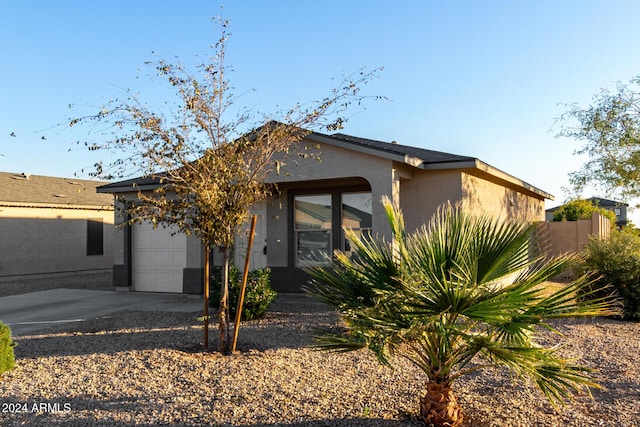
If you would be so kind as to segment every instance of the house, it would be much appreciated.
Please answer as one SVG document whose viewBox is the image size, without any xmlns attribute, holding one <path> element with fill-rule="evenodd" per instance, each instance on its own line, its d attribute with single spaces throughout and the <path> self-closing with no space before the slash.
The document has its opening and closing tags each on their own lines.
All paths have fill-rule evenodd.
<svg viewBox="0 0 640 427">
<path fill-rule="evenodd" d="M 308 135 L 299 145 L 299 150 L 316 150 L 317 156 L 300 157 L 293 153 L 283 157 L 283 169 L 280 174 L 271 174 L 267 181 L 278 184 L 278 195 L 253 209 L 259 218 L 252 253 L 252 268 L 267 266 L 272 270 L 272 286 L 278 291 L 298 291 L 306 281 L 305 267 L 326 261 L 335 249 L 350 251 L 349 243 L 343 236 L 342 225 L 349 226 L 362 235 L 372 234 L 389 239 L 390 230 L 381 201 L 383 195 L 387 196 L 403 210 L 407 230 L 414 230 L 429 220 L 439 206 L 446 202 L 460 203 L 464 209 L 528 221 L 544 221 L 544 201 L 553 196 L 475 158 L 340 134 L 329 135 L 315 132 Z M 198 241 L 178 233 L 169 227 L 153 229 L 152 224 L 143 223 L 125 227 L 116 233 L 114 268 L 114 285 L 140 291 L 202 293 L 203 250 Z M 97 188 L 99 193 L 111 193 L 125 199 L 136 199 L 138 189 L 149 192 L 158 185 L 158 180 L 144 177 L 110 184 Z M 240 267 L 246 243 L 242 240 L 235 249 L 236 262 Z"/>
<path fill-rule="evenodd" d="M 626 203 L 597 197 L 592 197 L 585 200 L 588 200 L 595 206 L 606 209 L 615 213 L 616 217 L 616 227 L 619 229 L 630 224 L 627 214 L 627 208 L 630 206 Z M 562 205 L 545 210 L 545 217 L 546 221 L 553 221 L 554 214 Z"/>
<path fill-rule="evenodd" d="M 112 268 L 113 256 L 113 237 L 114 221 L 113 198 L 108 195 L 96 193 L 96 188 L 105 182 L 62 178 L 14 173 L 0 172 L 0 279 L 10 279 L 25 275 L 78 272 L 108 271 Z"/>
</svg>

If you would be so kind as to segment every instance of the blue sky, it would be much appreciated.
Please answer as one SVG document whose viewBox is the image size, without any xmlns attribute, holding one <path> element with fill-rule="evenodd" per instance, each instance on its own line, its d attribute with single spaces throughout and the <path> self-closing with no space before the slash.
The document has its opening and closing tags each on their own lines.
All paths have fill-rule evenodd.
<svg viewBox="0 0 640 427">
<path fill-rule="evenodd" d="M 567 109 L 562 104 L 575 102 L 586 107 L 600 88 L 614 88 L 616 80 L 626 82 L 639 73 L 640 2 L 634 1 L 372 1 L 225 1 L 222 15 L 231 20 L 231 37 L 227 50 L 227 63 L 235 70 L 229 77 L 243 105 L 267 113 L 328 95 L 333 79 L 363 68 L 385 67 L 365 89 L 365 94 L 386 96 L 390 100 L 367 103 L 365 109 L 355 109 L 343 133 L 470 156 L 478 158 L 556 196 L 553 206 L 564 202 L 569 172 L 578 168 L 582 160 L 571 154 L 579 143 L 555 138 L 554 119 Z M 221 13 L 219 1 L 16 1 L 0 0 L 0 50 L 3 60 L 0 83 L 0 171 L 69 177 L 99 160 L 96 154 L 73 149 L 72 141 L 87 137 L 87 130 L 55 126 L 82 111 L 88 111 L 129 88 L 150 102 L 160 102 L 169 95 L 144 76 L 152 72 L 142 64 L 155 58 L 152 50 L 169 59 L 175 55 L 188 64 L 198 62 L 196 55 L 206 56 L 218 33 L 210 18 Z"/>
</svg>

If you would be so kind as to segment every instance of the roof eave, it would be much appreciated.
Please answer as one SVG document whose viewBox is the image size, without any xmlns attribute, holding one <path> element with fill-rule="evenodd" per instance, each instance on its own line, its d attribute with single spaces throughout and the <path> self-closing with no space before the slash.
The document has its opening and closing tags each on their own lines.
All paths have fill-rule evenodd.
<svg viewBox="0 0 640 427">
<path fill-rule="evenodd" d="M 494 167 L 478 159 L 470 158 L 466 159 L 440 162 L 429 162 L 424 159 L 408 155 L 389 152 L 382 150 L 353 143 L 315 132 L 313 132 L 306 137 L 313 141 L 324 143 L 353 151 L 364 153 L 402 163 L 425 170 L 467 169 L 478 169 L 497 178 L 523 188 L 545 199 L 554 200 L 554 196 L 513 176 Z"/>
<path fill-rule="evenodd" d="M 549 200 L 553 200 L 556 198 L 551 194 L 546 192 L 501 170 L 490 165 L 478 159 L 472 159 L 472 160 L 445 162 L 431 163 L 425 163 L 420 167 L 425 170 L 465 169 L 477 169 L 497 178 L 501 180 L 523 188 L 530 192 Z"/>
<path fill-rule="evenodd" d="M 423 161 L 407 155 L 383 151 L 379 149 L 365 146 L 351 142 L 342 140 L 326 135 L 315 132 L 312 132 L 305 138 L 317 142 L 324 143 L 348 150 L 362 153 L 376 156 L 377 157 L 386 158 L 393 161 L 410 164 L 417 167 L 417 165 Z"/>
<path fill-rule="evenodd" d="M 122 193 L 129 193 L 143 191 L 152 191 L 158 188 L 159 183 L 149 184 L 137 185 L 131 184 L 120 186 L 112 186 L 113 184 L 96 188 L 97 193 L 109 194 Z"/>
<path fill-rule="evenodd" d="M 59 204 L 51 203 L 29 202 L 14 202 L 0 201 L 0 207 L 27 208 L 57 209 L 91 210 L 115 210 L 112 204 L 91 205 L 83 204 Z"/>
</svg>

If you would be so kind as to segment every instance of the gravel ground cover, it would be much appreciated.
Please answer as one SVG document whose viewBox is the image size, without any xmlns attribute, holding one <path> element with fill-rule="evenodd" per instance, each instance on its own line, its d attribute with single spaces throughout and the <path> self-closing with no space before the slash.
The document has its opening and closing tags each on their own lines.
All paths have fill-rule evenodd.
<svg viewBox="0 0 640 427">
<path fill-rule="evenodd" d="M 5 374 L 0 381 L 0 425 L 55 426 L 357 426 L 416 426 L 417 400 L 424 382 L 422 373 L 404 360 L 397 360 L 395 370 L 384 368 L 366 351 L 336 354 L 328 354 L 310 349 L 312 328 L 336 325 L 337 315 L 320 304 L 294 304 L 277 301 L 264 319 L 243 323 L 240 333 L 238 353 L 232 356 L 201 352 L 196 344 L 202 339 L 202 329 L 196 314 L 124 311 L 71 326 L 62 326 L 19 338 L 16 350 L 17 368 Z M 640 324 L 604 319 L 589 319 L 582 321 L 562 322 L 557 325 L 564 335 L 565 354 L 598 369 L 597 376 L 608 390 L 593 390 L 593 398 L 582 394 L 556 412 L 536 390 L 513 380 L 506 372 L 480 372 L 459 380 L 457 388 L 465 415 L 465 426 L 640 426 Z M 550 344 L 559 338 L 546 332 L 543 339 Z M 216 336 L 216 325 L 212 325 L 212 336 Z"/>
</svg>

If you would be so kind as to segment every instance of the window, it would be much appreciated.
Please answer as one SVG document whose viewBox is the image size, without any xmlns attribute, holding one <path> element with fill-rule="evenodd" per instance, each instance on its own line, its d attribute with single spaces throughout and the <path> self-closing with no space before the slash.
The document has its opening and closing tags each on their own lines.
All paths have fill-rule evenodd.
<svg viewBox="0 0 640 427">
<path fill-rule="evenodd" d="M 91 219 L 87 219 L 87 255 L 104 255 L 103 244 L 103 223 L 101 218 L 95 218 Z"/>
<path fill-rule="evenodd" d="M 318 195 L 301 195 L 294 198 L 294 224 L 295 261 L 296 267 L 305 267 L 313 265 L 330 263 L 332 251 L 332 194 L 320 194 Z"/>
<path fill-rule="evenodd" d="M 370 238 L 372 231 L 372 193 L 368 191 L 362 191 L 358 188 L 351 191 L 341 191 L 337 189 L 330 192 L 318 194 L 306 194 L 294 195 L 293 202 L 294 208 L 294 227 L 293 250 L 295 267 L 307 267 L 317 265 L 330 265 L 334 249 L 339 249 L 350 255 L 352 251 L 352 244 L 346 237 L 342 227 L 354 230 L 361 240 Z"/>
<path fill-rule="evenodd" d="M 361 192 L 357 193 L 342 193 L 342 210 L 341 212 L 342 226 L 353 230 L 357 234 L 360 239 L 368 239 L 371 237 L 372 219 L 372 196 L 371 192 Z M 351 244 L 342 231 L 342 250 L 346 253 L 350 255 L 352 251 Z"/>
</svg>

